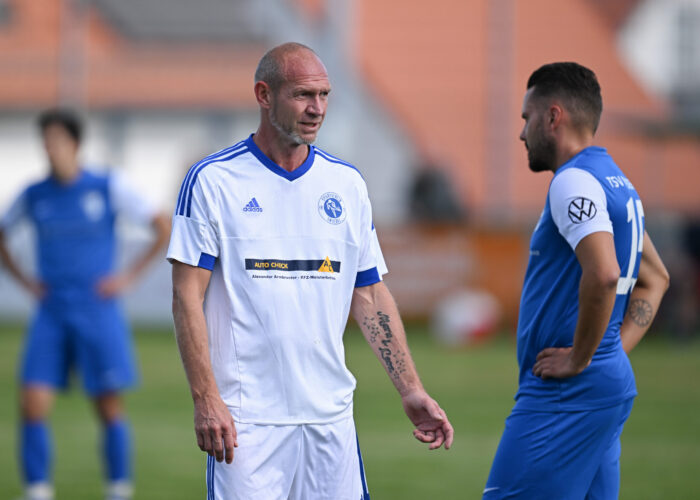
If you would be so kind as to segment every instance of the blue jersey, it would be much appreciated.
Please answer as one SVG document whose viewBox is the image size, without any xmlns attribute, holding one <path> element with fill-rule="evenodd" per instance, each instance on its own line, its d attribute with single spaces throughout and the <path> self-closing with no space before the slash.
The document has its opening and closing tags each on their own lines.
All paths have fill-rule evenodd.
<svg viewBox="0 0 700 500">
<path fill-rule="evenodd" d="M 116 176 L 81 171 L 77 178 L 68 184 L 63 184 L 51 177 L 28 187 L 15 202 L 0 223 L 4 230 L 23 217 L 28 218 L 36 230 L 37 248 L 38 277 L 48 288 L 48 297 L 72 297 L 76 295 L 92 294 L 99 279 L 112 273 L 114 269 L 115 251 L 115 217 L 121 206 L 137 217 L 150 218 L 154 212 L 150 205 L 128 188 Z"/>
<path fill-rule="evenodd" d="M 562 411 L 601 408 L 614 405 L 636 394 L 634 376 L 628 359 L 622 348 L 619 332 L 639 268 L 644 230 L 644 218 L 641 201 L 635 189 L 603 148 L 589 146 L 557 170 L 552 180 L 544 210 L 531 239 L 530 256 L 521 299 L 517 338 L 517 353 L 520 369 L 516 408 L 527 410 Z M 605 230 L 613 234 L 618 264 L 621 271 L 614 308 L 604 336 L 589 366 L 579 375 L 565 379 L 542 379 L 533 375 L 532 370 L 537 354 L 546 347 L 572 347 L 577 318 L 581 269 L 574 250 L 579 241 L 589 234 Z"/>
</svg>

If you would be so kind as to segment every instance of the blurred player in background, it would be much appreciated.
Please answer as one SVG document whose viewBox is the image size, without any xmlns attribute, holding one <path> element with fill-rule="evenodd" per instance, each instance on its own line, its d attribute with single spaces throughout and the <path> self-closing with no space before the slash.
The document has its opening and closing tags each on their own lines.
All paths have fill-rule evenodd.
<svg viewBox="0 0 700 500">
<path fill-rule="evenodd" d="M 601 90 L 594 72 L 575 63 L 552 63 L 535 70 L 528 82 L 521 115 L 526 122 L 520 136 L 527 149 L 530 169 L 535 172 L 548 170 L 554 172 L 544 210 L 531 238 L 530 257 L 522 293 L 517 336 L 517 354 L 520 367 L 519 388 L 483 494 L 484 499 L 518 498 L 529 499 L 616 499 L 619 488 L 620 435 L 636 394 L 635 380 L 627 354 L 640 341 L 654 317 L 669 282 L 668 274 L 644 227 L 644 208 L 634 187 L 603 148 L 592 145 L 602 110 Z"/>
<path fill-rule="evenodd" d="M 345 365 L 343 339 L 348 313 L 352 313 L 400 394 L 405 412 L 415 426 L 414 436 L 434 448 L 451 447 L 453 430 L 444 412 L 423 388 L 407 346 L 405 334 L 394 300 L 381 278 L 386 270 L 373 225 L 367 188 L 357 169 L 312 145 L 325 117 L 330 89 L 326 67 L 307 46 L 292 43 L 273 48 L 261 59 L 255 77 L 255 94 L 262 114 L 258 130 L 248 138 L 197 163 L 186 176 L 179 195 L 168 256 L 173 265 L 173 307 L 177 339 L 194 402 L 195 429 L 199 447 L 209 454 L 207 471 L 208 499 L 369 499 L 352 413 L 352 396 L 356 381 Z"/>
<path fill-rule="evenodd" d="M 135 281 L 166 244 L 170 227 L 169 220 L 115 174 L 96 174 L 83 169 L 77 159 L 83 125 L 75 114 L 64 110 L 50 110 L 40 116 L 39 123 L 50 171 L 47 179 L 31 185 L 23 191 L 0 221 L 0 256 L 9 273 L 36 298 L 38 307 L 27 333 L 20 369 L 20 459 L 27 500 L 52 499 L 54 494 L 51 479 L 51 439 L 47 420 L 53 404 L 55 392 L 66 387 L 71 369 L 75 367 L 80 373 L 85 391 L 92 400 L 103 427 L 103 447 L 108 500 L 131 498 L 131 450 L 129 426 L 125 418 L 121 392 L 136 382 L 137 374 L 128 327 L 117 298 L 131 284 Z M 115 219 L 119 214 L 152 227 L 156 237 L 146 251 L 122 272 L 115 272 Z M 37 232 L 38 276 L 29 276 L 16 265 L 5 244 L 5 234 L 20 219 L 29 219 Z"/>
</svg>

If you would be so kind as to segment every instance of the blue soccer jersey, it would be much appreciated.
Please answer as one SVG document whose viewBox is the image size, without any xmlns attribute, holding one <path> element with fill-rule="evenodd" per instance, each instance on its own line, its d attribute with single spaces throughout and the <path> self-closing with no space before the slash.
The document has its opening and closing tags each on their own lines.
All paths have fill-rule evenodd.
<svg viewBox="0 0 700 500">
<path fill-rule="evenodd" d="M 155 209 L 118 176 L 81 171 L 77 178 L 68 184 L 63 184 L 51 177 L 28 187 L 12 205 L 0 223 L 1 228 L 6 229 L 22 218 L 28 218 L 36 230 L 38 277 L 46 285 L 50 297 L 92 293 L 98 280 L 113 272 L 115 256 L 115 218 L 117 213 L 123 213 L 140 222 L 148 223 L 155 214 Z"/>
<path fill-rule="evenodd" d="M 615 405 L 636 394 L 634 376 L 628 359 L 622 348 L 619 332 L 639 268 L 644 231 L 644 216 L 641 201 L 635 189 L 603 148 L 589 147 L 580 152 L 557 170 L 551 182 L 545 207 L 531 239 L 530 256 L 522 293 L 517 336 L 517 354 L 520 368 L 519 387 L 516 397 L 516 409 L 539 411 L 562 411 L 600 408 Z M 599 231 L 612 232 L 621 276 L 618 284 L 616 301 L 607 329 L 590 365 L 580 374 L 572 378 L 543 380 L 531 373 L 537 354 L 546 347 L 572 347 L 578 316 L 579 284 L 582 270 L 575 254 L 576 245 L 586 236 Z"/>
<path fill-rule="evenodd" d="M 113 272 L 115 252 L 115 222 L 117 215 L 122 213 L 135 221 L 150 222 L 156 213 L 154 207 L 117 175 L 105 175 L 83 171 L 70 183 L 61 183 L 51 177 L 30 186 L 17 198 L 0 222 L 0 228 L 5 232 L 21 219 L 29 219 L 35 230 L 39 280 L 46 286 L 46 295 L 39 301 L 37 310 L 29 325 L 19 375 L 22 384 L 40 384 L 58 388 L 67 387 L 71 367 L 76 366 L 81 374 L 84 388 L 91 396 L 124 389 L 134 384 L 137 377 L 128 328 L 118 301 L 113 297 L 102 297 L 96 292 L 99 281 Z"/>
</svg>

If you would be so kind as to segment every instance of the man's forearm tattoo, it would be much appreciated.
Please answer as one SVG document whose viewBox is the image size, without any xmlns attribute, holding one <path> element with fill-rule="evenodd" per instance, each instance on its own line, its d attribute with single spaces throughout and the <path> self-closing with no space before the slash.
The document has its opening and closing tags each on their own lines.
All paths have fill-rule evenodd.
<svg viewBox="0 0 700 500">
<path fill-rule="evenodd" d="M 379 350 L 381 357 L 385 364 L 388 372 L 392 377 L 394 374 L 394 367 L 391 359 L 392 351 L 388 348 L 384 347 L 380 347 Z"/>
<path fill-rule="evenodd" d="M 635 299 L 630 302 L 628 309 L 628 314 L 635 324 L 643 328 L 648 327 L 651 322 L 653 315 L 653 309 L 650 303 L 643 299 Z"/>
<path fill-rule="evenodd" d="M 375 318 L 365 317 L 362 322 L 362 323 L 366 330 L 370 344 L 374 344 L 380 332 L 379 327 L 375 323 Z"/>
<path fill-rule="evenodd" d="M 381 345 L 378 349 L 379 354 L 386 367 L 388 374 L 393 378 L 398 379 L 402 373 L 406 372 L 406 353 L 392 343 L 394 335 L 391 329 L 391 321 L 390 316 L 381 311 L 377 311 L 377 317 L 365 317 L 363 321 L 363 325 L 366 329 L 370 343 L 375 344 L 378 339 Z"/>
<path fill-rule="evenodd" d="M 386 341 L 388 343 L 389 339 L 393 337 L 389 323 L 390 323 L 390 319 L 388 315 L 385 314 L 378 310 L 377 315 L 379 319 L 379 325 L 385 333 Z M 383 344 L 386 345 L 388 344 Z"/>
</svg>

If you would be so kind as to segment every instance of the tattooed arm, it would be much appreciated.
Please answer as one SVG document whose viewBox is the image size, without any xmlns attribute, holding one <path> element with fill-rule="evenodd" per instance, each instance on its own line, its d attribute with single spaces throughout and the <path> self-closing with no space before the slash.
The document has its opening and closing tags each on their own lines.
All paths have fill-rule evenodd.
<svg viewBox="0 0 700 500">
<path fill-rule="evenodd" d="M 405 331 L 392 296 L 383 281 L 369 286 L 355 288 L 351 310 L 353 316 L 359 325 L 366 339 L 381 362 L 401 397 L 405 412 L 415 426 L 413 433 L 417 440 L 430 444 L 430 449 L 437 449 L 444 443 L 446 449 L 450 449 L 453 439 L 453 429 L 445 413 L 440 407 L 425 391 L 419 378 L 407 344 Z"/>
<path fill-rule="evenodd" d="M 628 353 L 635 347 L 645 334 L 655 316 L 662 298 L 669 285 L 669 275 L 654 246 L 646 231 L 644 235 L 643 249 L 637 281 L 630 297 L 629 305 L 620 332 L 624 350 Z"/>
</svg>

